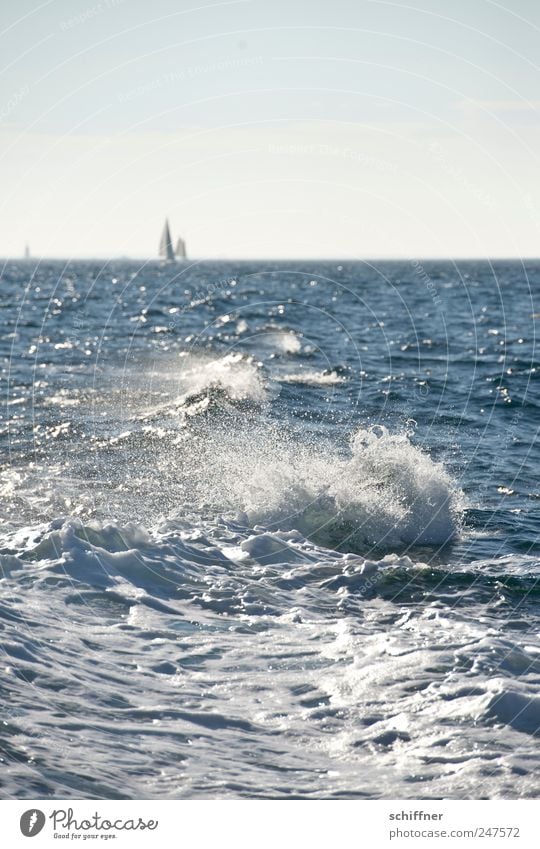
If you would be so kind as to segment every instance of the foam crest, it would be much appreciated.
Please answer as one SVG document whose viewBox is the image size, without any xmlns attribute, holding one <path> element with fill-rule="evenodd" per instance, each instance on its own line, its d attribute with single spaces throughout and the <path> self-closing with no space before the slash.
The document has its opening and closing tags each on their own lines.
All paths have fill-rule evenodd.
<svg viewBox="0 0 540 849">
<path fill-rule="evenodd" d="M 223 428 L 220 439 L 205 441 L 204 469 L 215 469 L 214 474 L 205 475 L 205 492 L 201 494 L 196 474 L 193 479 L 196 494 L 225 512 L 235 510 L 250 524 L 282 529 L 294 528 L 323 545 L 353 550 L 368 544 L 386 548 L 406 544 L 444 544 L 458 533 L 462 505 L 460 493 L 443 466 L 410 442 L 407 434 L 392 434 L 383 428 L 358 430 L 353 436 L 346 455 L 329 445 L 303 443 L 269 427 L 231 433 Z"/>
<path fill-rule="evenodd" d="M 262 403 L 268 399 L 267 384 L 260 368 L 252 358 L 238 353 L 230 353 L 220 358 L 207 360 L 197 357 L 190 357 L 180 377 L 180 381 L 183 392 L 179 401 L 183 403 L 213 392 L 217 392 L 226 395 L 229 400 L 236 402 L 247 402 Z"/>
<path fill-rule="evenodd" d="M 266 333 L 264 341 L 272 346 L 280 353 L 292 355 L 300 353 L 302 349 L 301 336 L 293 330 L 276 327 L 272 327 Z"/>
<path fill-rule="evenodd" d="M 346 382 L 346 378 L 333 370 L 319 372 L 315 371 L 308 371 L 286 374 L 280 377 L 280 381 L 286 383 L 313 386 L 329 386 L 338 385 Z"/>
</svg>

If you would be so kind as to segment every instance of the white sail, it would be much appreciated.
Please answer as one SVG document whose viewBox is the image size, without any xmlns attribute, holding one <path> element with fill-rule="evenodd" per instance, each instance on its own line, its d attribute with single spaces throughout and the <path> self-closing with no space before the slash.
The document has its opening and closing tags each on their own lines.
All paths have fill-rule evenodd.
<svg viewBox="0 0 540 849">
<path fill-rule="evenodd" d="M 168 262 L 174 262 L 175 259 L 169 227 L 167 218 L 166 219 L 159 246 L 159 255 Z"/>
<path fill-rule="evenodd" d="M 177 259 L 185 259 L 187 258 L 185 241 L 181 238 L 178 238 L 176 246 L 176 251 L 175 251 Z"/>
</svg>

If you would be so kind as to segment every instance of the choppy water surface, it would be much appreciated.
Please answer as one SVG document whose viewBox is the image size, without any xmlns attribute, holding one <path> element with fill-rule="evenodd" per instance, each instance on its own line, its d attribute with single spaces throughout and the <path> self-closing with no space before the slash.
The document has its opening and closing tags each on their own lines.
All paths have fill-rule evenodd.
<svg viewBox="0 0 540 849">
<path fill-rule="evenodd" d="M 540 263 L 209 263 L 180 265 L 28 262 L 3 266 L 0 290 L 2 315 L 1 536 L 0 618 L 2 658 L 1 791 L 2 797 L 149 798 L 461 798 L 537 796 L 539 792 L 540 675 L 539 502 L 537 429 L 540 403 L 535 333 Z"/>
</svg>

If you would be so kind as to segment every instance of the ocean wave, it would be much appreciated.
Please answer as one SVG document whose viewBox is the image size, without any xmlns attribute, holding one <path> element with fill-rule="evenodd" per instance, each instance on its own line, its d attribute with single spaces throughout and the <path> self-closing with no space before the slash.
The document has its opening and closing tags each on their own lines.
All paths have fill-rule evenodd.
<svg viewBox="0 0 540 849">
<path fill-rule="evenodd" d="M 228 397 L 232 401 L 248 401 L 262 404 L 268 399 L 269 383 L 264 377 L 260 367 L 253 358 L 239 353 L 230 353 L 222 357 L 209 359 L 192 355 L 188 357 L 178 378 L 182 391 L 178 400 L 180 404 L 184 404 L 192 399 L 213 391 L 217 391 Z"/>
<path fill-rule="evenodd" d="M 353 550 L 369 545 L 387 548 L 398 545 L 442 545 L 459 533 L 464 498 L 444 467 L 411 443 L 407 434 L 393 434 L 384 428 L 359 429 L 351 439 L 348 452 L 344 456 L 329 448 L 299 443 L 276 432 L 252 432 L 250 441 L 243 440 L 240 434 L 222 436 L 217 446 L 207 445 L 208 455 L 205 470 L 212 469 L 213 448 L 220 452 L 213 465 L 219 467 L 219 478 L 212 476 L 213 495 L 222 510 L 236 509 L 251 526 L 257 524 L 284 529 L 293 528 L 325 545 Z"/>
<path fill-rule="evenodd" d="M 281 383 L 298 384 L 312 386 L 331 386 L 341 384 L 347 381 L 343 375 L 338 374 L 335 370 L 320 371 L 322 372 L 313 371 L 309 371 L 280 375 L 279 379 Z"/>
<path fill-rule="evenodd" d="M 166 519 L 191 522 L 193 527 L 235 520 L 247 530 L 260 526 L 272 532 L 296 530 L 318 544 L 331 549 L 364 553 L 371 547 L 386 551 L 413 545 L 443 545 L 459 536 L 464 510 L 464 496 L 443 465 L 410 441 L 407 433 L 392 433 L 382 427 L 356 430 L 347 446 L 305 436 L 259 415 L 251 415 L 249 407 L 233 404 L 229 413 L 224 405 L 223 390 L 208 388 L 203 396 L 187 395 L 181 407 L 167 408 L 168 423 L 174 410 L 185 419 L 178 427 L 132 426 L 106 443 L 94 441 L 92 450 L 75 457 L 36 496 L 31 470 L 15 483 L 19 499 L 26 501 L 25 514 L 30 518 L 33 503 L 37 511 L 68 510 L 75 516 L 138 522 L 147 526 Z"/>
<path fill-rule="evenodd" d="M 271 325 L 263 329 L 263 335 L 261 340 L 262 344 L 270 346 L 280 353 L 287 355 L 292 355 L 299 354 L 302 350 L 301 334 L 291 329 L 278 327 Z"/>
<path fill-rule="evenodd" d="M 236 352 L 231 352 L 220 357 L 212 356 L 203 352 L 184 352 L 179 367 L 172 368 L 168 374 L 152 375 L 153 381 L 167 387 L 169 393 L 171 383 L 177 387 L 177 393 L 166 401 L 148 406 L 136 413 L 136 418 L 141 421 L 151 421 L 164 416 L 168 417 L 175 416 L 181 420 L 185 417 L 194 417 L 202 413 L 212 412 L 225 412 L 236 406 L 243 409 L 247 406 L 257 407 L 267 403 L 279 393 L 279 386 L 268 377 L 261 363 L 251 356 Z"/>
</svg>

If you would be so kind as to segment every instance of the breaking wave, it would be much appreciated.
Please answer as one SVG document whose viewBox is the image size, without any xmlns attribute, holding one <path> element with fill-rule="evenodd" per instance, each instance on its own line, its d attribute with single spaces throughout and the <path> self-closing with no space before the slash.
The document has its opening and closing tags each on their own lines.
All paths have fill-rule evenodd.
<svg viewBox="0 0 540 849">
<path fill-rule="evenodd" d="M 252 358 L 238 353 L 230 353 L 220 358 L 207 360 L 191 356 L 181 373 L 180 380 L 182 391 L 179 401 L 183 403 L 212 391 L 218 391 L 224 393 L 232 401 L 248 401 L 258 403 L 262 403 L 268 400 L 268 391 L 269 385 L 262 374 L 261 369 Z"/>
<path fill-rule="evenodd" d="M 338 374 L 336 370 L 329 370 L 321 372 L 311 371 L 287 374 L 280 376 L 280 381 L 284 383 L 305 385 L 312 386 L 332 386 L 341 384 L 346 382 L 346 378 L 342 375 Z"/>
<path fill-rule="evenodd" d="M 354 434 L 346 451 L 340 453 L 335 446 L 302 442 L 268 424 L 234 431 L 224 427 L 196 439 L 192 445 L 193 457 L 184 452 L 179 472 L 189 478 L 192 498 L 228 515 L 235 512 L 238 519 L 251 527 L 259 525 L 275 529 L 295 529 L 323 545 L 354 550 L 370 545 L 385 548 L 398 545 L 444 544 L 458 534 L 462 509 L 462 495 L 443 466 L 410 442 L 408 434 L 393 434 L 383 427 L 360 429 Z M 197 468 L 204 468 L 204 475 L 198 475 Z"/>
</svg>

